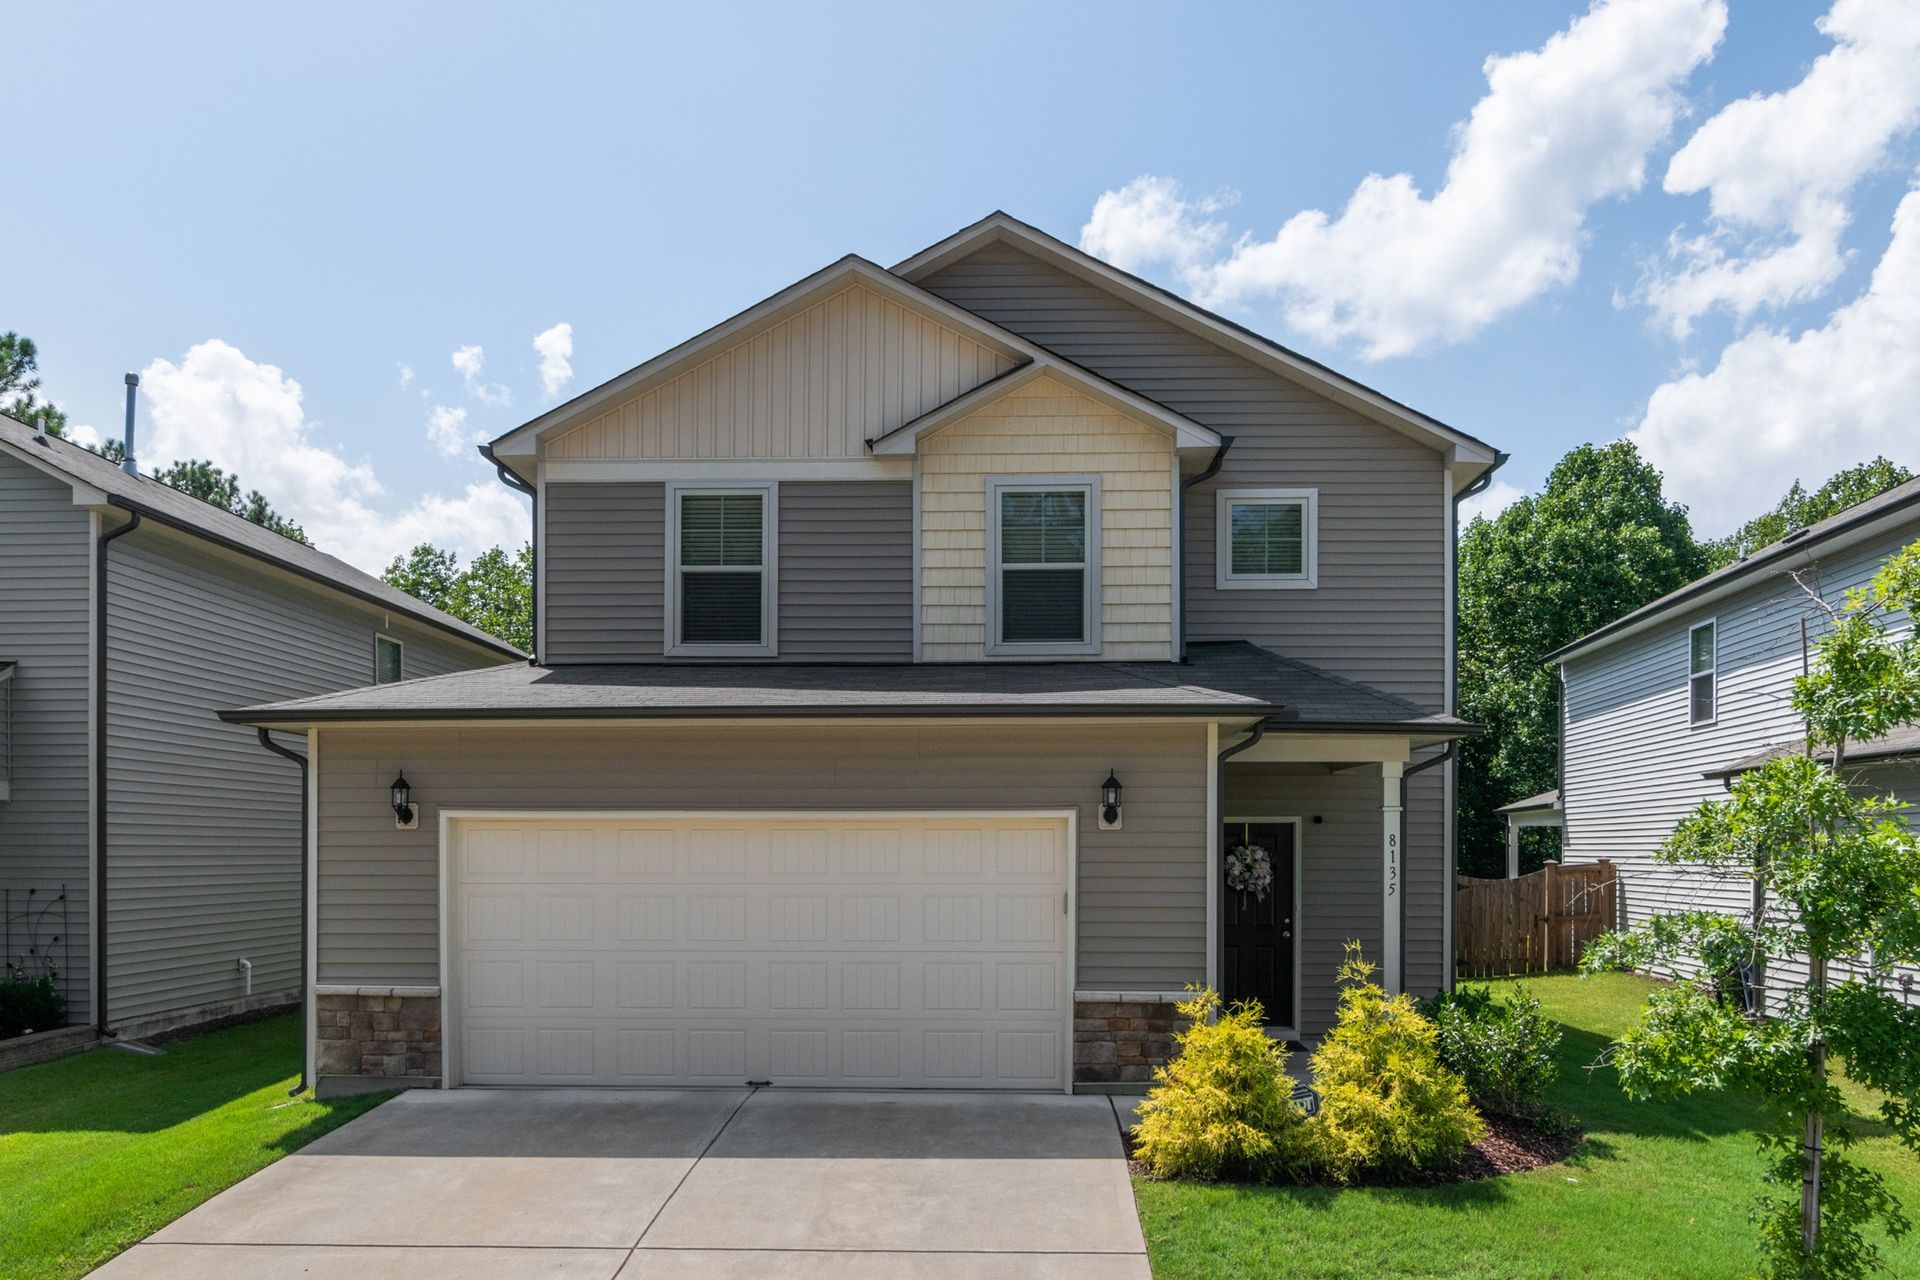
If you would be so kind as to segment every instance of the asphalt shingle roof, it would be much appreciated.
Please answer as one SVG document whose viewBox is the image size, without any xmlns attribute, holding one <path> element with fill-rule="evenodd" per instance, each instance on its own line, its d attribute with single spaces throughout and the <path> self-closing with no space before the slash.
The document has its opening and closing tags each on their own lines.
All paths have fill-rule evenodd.
<svg viewBox="0 0 1920 1280">
<path fill-rule="evenodd" d="M 1276 729 L 1404 730 L 1444 737 L 1474 732 L 1469 724 L 1249 644 L 1225 642 L 1192 645 L 1186 664 L 1070 662 L 894 664 L 638 664 L 547 667 L 518 664 L 352 690 L 223 713 L 223 718 L 241 723 L 282 725 L 364 720 L 796 716 L 1113 715 L 1241 715 L 1277 718 Z"/>
<path fill-rule="evenodd" d="M 1905 757 L 1911 757 L 1920 764 L 1920 724 L 1900 727 L 1878 738 L 1847 744 L 1842 761 L 1848 764 L 1882 763 Z M 1796 740 L 1772 745 L 1704 774 L 1707 778 L 1728 778 L 1742 774 L 1783 755 L 1800 754 L 1804 749 L 1804 740 Z M 1830 762 L 1833 754 L 1828 750 L 1820 753 L 1820 759 Z"/>
</svg>

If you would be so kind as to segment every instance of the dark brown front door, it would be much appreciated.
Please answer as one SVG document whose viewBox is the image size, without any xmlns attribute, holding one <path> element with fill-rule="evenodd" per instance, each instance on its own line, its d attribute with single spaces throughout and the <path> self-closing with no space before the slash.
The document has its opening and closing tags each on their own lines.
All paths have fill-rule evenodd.
<svg viewBox="0 0 1920 1280">
<path fill-rule="evenodd" d="M 1228 1003 L 1250 999 L 1259 1001 L 1269 1025 L 1294 1026 L 1294 931 L 1297 923 L 1294 896 L 1294 828 L 1292 824 L 1230 823 L 1223 829 L 1220 893 L 1221 897 L 1222 995 Z M 1225 855 L 1237 846 L 1256 845 L 1269 851 L 1273 874 L 1272 886 L 1263 898 L 1228 887 L 1224 865 Z"/>
</svg>

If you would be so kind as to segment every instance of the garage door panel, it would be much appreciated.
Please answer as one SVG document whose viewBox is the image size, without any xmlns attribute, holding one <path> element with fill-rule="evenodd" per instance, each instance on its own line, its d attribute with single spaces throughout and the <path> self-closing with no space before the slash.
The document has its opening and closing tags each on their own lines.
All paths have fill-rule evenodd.
<svg viewBox="0 0 1920 1280">
<path fill-rule="evenodd" d="M 462 823 L 455 846 L 455 989 L 462 1080 L 472 1083 L 563 1084 L 776 1083 L 881 1087 L 1058 1087 L 1065 1067 L 1064 834 L 1060 823 L 1002 820 L 872 821 L 823 818 L 792 821 Z"/>
</svg>

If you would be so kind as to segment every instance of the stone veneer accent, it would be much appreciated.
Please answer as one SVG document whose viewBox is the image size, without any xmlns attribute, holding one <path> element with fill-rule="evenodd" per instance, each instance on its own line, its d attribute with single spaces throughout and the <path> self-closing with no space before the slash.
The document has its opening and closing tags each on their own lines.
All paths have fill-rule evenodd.
<svg viewBox="0 0 1920 1280">
<path fill-rule="evenodd" d="M 439 995 L 394 995 L 394 989 L 361 989 L 352 994 L 322 992 L 316 996 L 316 1074 L 323 1076 L 437 1079 L 441 1072 L 441 1024 Z"/>
<path fill-rule="evenodd" d="M 1074 1083 L 1079 1084 L 1146 1084 L 1152 1081 L 1154 1069 L 1170 1061 L 1175 1051 L 1174 1034 L 1180 1019 L 1172 999 L 1152 995 L 1132 996 L 1125 993 L 1076 995 L 1074 1011 Z"/>
</svg>

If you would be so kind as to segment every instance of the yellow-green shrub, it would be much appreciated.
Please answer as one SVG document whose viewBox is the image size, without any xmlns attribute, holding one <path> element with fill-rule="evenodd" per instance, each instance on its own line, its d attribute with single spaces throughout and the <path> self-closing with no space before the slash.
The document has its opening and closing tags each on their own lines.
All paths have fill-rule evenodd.
<svg viewBox="0 0 1920 1280">
<path fill-rule="evenodd" d="M 1287 1052 L 1265 1033 L 1260 1005 L 1249 1001 L 1223 1009 L 1220 995 L 1209 989 L 1190 988 L 1190 998 L 1177 1006 L 1187 1025 L 1177 1033 L 1178 1055 L 1155 1074 L 1156 1083 L 1139 1108 L 1140 1119 L 1134 1130 L 1135 1154 L 1152 1177 L 1266 1180 L 1298 1162 L 1304 1116 L 1290 1098 L 1292 1083 L 1285 1070 Z"/>
<path fill-rule="evenodd" d="M 1342 984 L 1336 1024 L 1311 1058 L 1314 1083 L 1322 1101 L 1312 1129 L 1315 1163 L 1342 1182 L 1370 1173 L 1397 1174 L 1449 1165 L 1485 1133 L 1484 1123 L 1470 1103 L 1461 1077 L 1439 1062 L 1435 1028 L 1408 995 L 1389 997 L 1372 979 L 1375 967 L 1363 961 L 1358 943 L 1350 942 L 1339 977 Z"/>
</svg>

